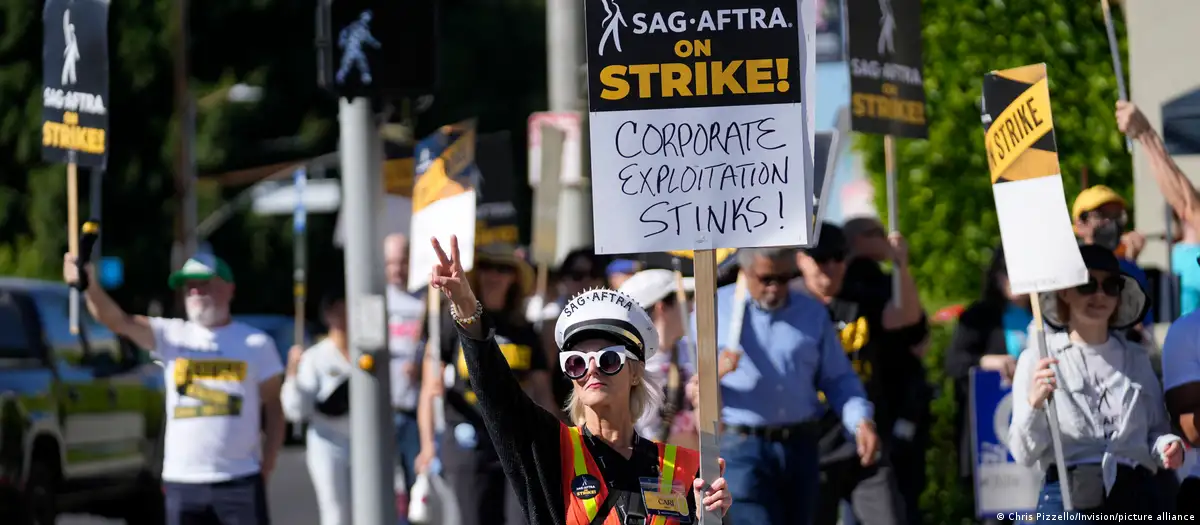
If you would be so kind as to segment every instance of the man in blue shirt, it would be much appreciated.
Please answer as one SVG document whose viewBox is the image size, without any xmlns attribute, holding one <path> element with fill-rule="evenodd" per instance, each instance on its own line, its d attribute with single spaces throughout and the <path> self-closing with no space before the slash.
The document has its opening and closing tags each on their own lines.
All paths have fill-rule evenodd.
<svg viewBox="0 0 1200 525">
<path fill-rule="evenodd" d="M 760 248 L 738 250 L 738 264 L 748 286 L 745 301 L 734 305 L 735 284 L 723 287 L 717 291 L 717 339 L 719 348 L 742 352 L 736 369 L 721 379 L 722 419 L 721 456 L 726 460 L 726 477 L 736 502 L 729 513 L 733 524 L 811 525 L 816 509 L 820 473 L 818 463 L 819 422 L 827 408 L 817 393 L 822 391 L 846 430 L 855 437 L 855 447 L 863 465 L 874 464 L 880 449 L 873 421 L 874 409 L 841 346 L 838 335 L 823 304 L 803 294 L 789 290 L 788 283 L 797 274 L 795 248 Z M 737 336 L 730 335 L 730 319 L 736 308 L 745 309 L 741 333 Z"/>
</svg>

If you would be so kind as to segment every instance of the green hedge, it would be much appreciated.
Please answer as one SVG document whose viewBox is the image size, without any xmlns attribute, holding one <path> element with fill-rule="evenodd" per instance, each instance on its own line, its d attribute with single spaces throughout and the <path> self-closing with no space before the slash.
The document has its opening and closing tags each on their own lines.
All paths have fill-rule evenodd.
<svg viewBox="0 0 1200 525">
<path fill-rule="evenodd" d="M 963 483 L 959 475 L 959 453 L 955 423 L 956 406 L 953 381 L 944 374 L 945 353 L 951 339 L 954 327 L 952 323 L 931 326 L 931 345 L 925 359 L 929 381 L 939 391 L 931 405 L 932 419 L 930 448 L 927 452 L 927 485 L 921 499 L 921 507 L 925 524 L 938 525 L 972 524 L 977 522 L 974 518 L 974 503 L 971 487 Z"/>
</svg>

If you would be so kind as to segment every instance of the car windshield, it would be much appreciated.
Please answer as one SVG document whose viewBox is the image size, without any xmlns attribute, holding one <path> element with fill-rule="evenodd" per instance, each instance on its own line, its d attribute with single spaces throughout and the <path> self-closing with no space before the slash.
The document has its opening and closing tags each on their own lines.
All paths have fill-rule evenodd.
<svg viewBox="0 0 1200 525">
<path fill-rule="evenodd" d="M 23 324 L 20 309 L 10 296 L 0 296 L 0 357 L 8 358 L 19 357 L 29 357 L 32 353 L 28 333 Z"/>
</svg>

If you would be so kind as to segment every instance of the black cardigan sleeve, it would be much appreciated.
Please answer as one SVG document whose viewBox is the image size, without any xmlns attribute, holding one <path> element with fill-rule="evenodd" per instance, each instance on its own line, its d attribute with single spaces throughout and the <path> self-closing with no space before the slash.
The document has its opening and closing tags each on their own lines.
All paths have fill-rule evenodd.
<svg viewBox="0 0 1200 525">
<path fill-rule="evenodd" d="M 504 471 L 512 485 L 531 525 L 549 525 L 565 522 L 565 512 L 562 496 L 559 437 L 560 421 L 538 405 L 525 394 L 496 343 L 492 322 L 486 314 L 480 320 L 485 338 L 481 340 L 472 337 L 460 327 L 457 328 L 471 384 L 478 400 L 477 405 Z"/>
<path fill-rule="evenodd" d="M 981 357 L 987 353 L 987 344 L 992 332 L 997 326 L 999 319 L 991 309 L 981 304 L 976 303 L 963 312 L 955 328 L 951 342 L 946 351 L 945 366 L 946 374 L 957 381 L 965 381 L 968 377 L 970 369 L 978 365 Z"/>
</svg>

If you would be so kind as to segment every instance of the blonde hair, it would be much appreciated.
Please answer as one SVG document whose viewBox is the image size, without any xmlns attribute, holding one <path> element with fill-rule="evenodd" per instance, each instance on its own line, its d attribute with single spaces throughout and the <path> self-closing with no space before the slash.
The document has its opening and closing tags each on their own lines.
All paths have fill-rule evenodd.
<svg viewBox="0 0 1200 525">
<path fill-rule="evenodd" d="M 660 384 L 645 373 L 645 364 L 640 361 L 627 360 L 627 364 L 631 371 L 636 368 L 641 372 L 639 381 L 631 386 L 629 398 L 629 410 L 633 423 L 637 423 L 647 411 L 656 410 L 661 406 L 665 397 Z M 574 388 L 566 401 L 565 407 L 570 421 L 577 426 L 582 426 L 586 421 L 585 405 L 576 395 Z"/>
</svg>

